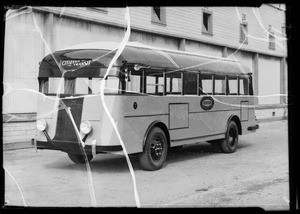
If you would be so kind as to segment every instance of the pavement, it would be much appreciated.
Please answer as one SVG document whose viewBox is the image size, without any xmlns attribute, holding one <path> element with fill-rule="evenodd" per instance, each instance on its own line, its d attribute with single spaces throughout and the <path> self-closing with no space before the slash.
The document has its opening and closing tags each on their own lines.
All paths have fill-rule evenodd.
<svg viewBox="0 0 300 214">
<path fill-rule="evenodd" d="M 12 205 L 38 207 L 135 207 L 139 205 L 143 207 L 170 207 L 260 207 L 266 210 L 289 210 L 288 132 L 287 120 L 276 121 L 260 123 L 260 129 L 255 133 L 241 136 L 237 152 L 230 154 L 216 153 L 210 144 L 204 142 L 186 146 L 179 152 L 169 152 L 165 166 L 160 170 L 151 172 L 142 170 L 136 156 L 129 156 L 133 166 L 136 185 L 137 195 L 134 194 L 134 183 L 124 156 L 107 154 L 99 154 L 92 161 L 90 165 L 77 165 L 70 161 L 67 155 L 61 151 L 40 150 L 36 151 L 32 148 L 4 151 L 5 183 L 5 199 L 8 206 Z M 86 170 L 90 167 L 90 171 Z"/>
</svg>

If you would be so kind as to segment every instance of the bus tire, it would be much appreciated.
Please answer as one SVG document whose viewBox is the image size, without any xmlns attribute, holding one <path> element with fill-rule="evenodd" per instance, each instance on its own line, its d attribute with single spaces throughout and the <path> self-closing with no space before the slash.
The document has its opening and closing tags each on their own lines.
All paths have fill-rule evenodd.
<svg viewBox="0 0 300 214">
<path fill-rule="evenodd" d="M 225 139 L 222 139 L 220 142 L 220 148 L 223 153 L 232 153 L 236 151 L 238 143 L 238 128 L 235 122 L 234 121 L 230 121 L 227 127 L 227 130 L 225 135 Z"/>
<path fill-rule="evenodd" d="M 84 155 L 80 154 L 76 154 L 68 153 L 69 158 L 75 163 L 77 164 L 81 164 L 85 163 L 85 159 Z M 93 156 L 92 154 L 87 154 L 86 153 L 88 162 L 90 162 L 92 160 Z"/>
<path fill-rule="evenodd" d="M 164 164 L 167 156 L 168 146 L 167 139 L 164 132 L 160 128 L 156 127 L 153 127 L 147 136 L 143 150 L 143 152 L 139 154 L 139 159 L 141 167 L 145 170 L 152 171 L 157 170 L 163 167 Z"/>
</svg>

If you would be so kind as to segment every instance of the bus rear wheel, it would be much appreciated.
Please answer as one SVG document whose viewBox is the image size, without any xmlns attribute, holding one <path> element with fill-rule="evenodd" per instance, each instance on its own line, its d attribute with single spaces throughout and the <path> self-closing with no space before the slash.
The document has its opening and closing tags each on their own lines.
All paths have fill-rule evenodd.
<svg viewBox="0 0 300 214">
<path fill-rule="evenodd" d="M 75 163 L 77 164 L 81 164 L 85 163 L 85 159 L 84 155 L 80 154 L 76 154 L 68 153 L 69 158 Z M 90 162 L 92 160 L 93 156 L 92 154 L 86 154 L 87 158 L 87 161 Z"/>
<path fill-rule="evenodd" d="M 144 146 L 144 150 L 143 152 L 139 154 L 139 160 L 141 165 L 144 170 L 152 171 L 157 170 L 163 167 L 164 164 L 167 156 L 167 152 L 168 148 L 167 139 L 164 132 L 159 128 L 157 127 L 153 127 L 147 136 L 146 141 Z"/>
<path fill-rule="evenodd" d="M 232 153 L 236 151 L 238 143 L 238 129 L 236 124 L 234 121 L 230 121 L 228 125 L 225 137 L 226 138 L 221 140 L 219 145 L 222 152 L 227 153 Z"/>
</svg>

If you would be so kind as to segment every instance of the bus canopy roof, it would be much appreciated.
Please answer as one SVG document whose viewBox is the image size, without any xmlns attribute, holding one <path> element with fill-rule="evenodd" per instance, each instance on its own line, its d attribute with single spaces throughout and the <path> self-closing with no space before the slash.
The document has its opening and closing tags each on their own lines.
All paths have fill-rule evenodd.
<svg viewBox="0 0 300 214">
<path fill-rule="evenodd" d="M 113 66 L 122 66 L 124 62 L 143 65 L 150 66 L 150 69 L 173 71 L 195 71 L 208 72 L 216 74 L 237 75 L 247 75 L 251 73 L 248 67 L 237 61 L 228 59 L 178 51 L 162 49 L 147 46 L 137 43 L 132 43 L 128 42 Z M 40 65 L 39 77 L 61 77 L 63 72 L 65 77 L 95 77 L 104 76 L 105 68 L 107 68 L 116 53 L 118 49 L 118 43 L 107 42 L 103 43 L 91 43 L 74 46 L 57 51 L 45 57 L 42 61 Z M 117 71 L 114 68 L 112 72 Z"/>
</svg>

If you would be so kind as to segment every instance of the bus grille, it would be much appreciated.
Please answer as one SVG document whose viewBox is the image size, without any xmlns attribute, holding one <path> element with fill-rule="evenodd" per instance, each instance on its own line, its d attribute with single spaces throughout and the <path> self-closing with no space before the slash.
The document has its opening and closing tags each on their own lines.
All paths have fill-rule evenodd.
<svg viewBox="0 0 300 214">
<path fill-rule="evenodd" d="M 58 112 L 57 122 L 55 138 L 54 136 L 53 140 L 73 141 L 77 141 L 76 133 L 72 123 L 65 109 L 60 109 Z M 78 129 L 79 129 L 81 120 L 83 102 L 83 98 L 77 98 L 75 99 L 65 99 L 61 100 L 66 106 L 71 108 L 71 113 Z"/>
</svg>

